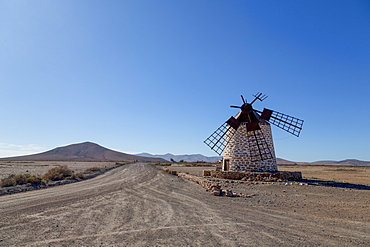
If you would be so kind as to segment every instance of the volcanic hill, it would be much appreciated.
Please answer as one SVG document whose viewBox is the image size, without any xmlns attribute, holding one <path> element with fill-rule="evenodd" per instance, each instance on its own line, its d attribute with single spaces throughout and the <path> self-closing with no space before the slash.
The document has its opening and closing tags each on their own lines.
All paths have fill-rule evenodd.
<svg viewBox="0 0 370 247">
<path fill-rule="evenodd" d="M 85 143 L 74 144 L 62 147 L 58 147 L 49 151 L 43 152 L 38 154 L 4 158 L 0 158 L 0 160 L 32 161 L 133 161 L 156 162 L 165 162 L 165 160 L 161 158 L 149 157 L 143 157 L 124 153 L 108 149 L 97 144 L 90 142 L 83 142 Z"/>
</svg>

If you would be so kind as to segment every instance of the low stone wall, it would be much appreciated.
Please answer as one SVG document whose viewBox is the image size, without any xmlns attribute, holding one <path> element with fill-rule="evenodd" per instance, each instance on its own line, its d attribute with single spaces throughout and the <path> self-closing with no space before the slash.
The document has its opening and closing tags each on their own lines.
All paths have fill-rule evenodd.
<svg viewBox="0 0 370 247">
<path fill-rule="evenodd" d="M 267 181 L 271 182 L 282 181 L 297 180 L 301 180 L 302 176 L 301 172 L 291 172 L 287 171 L 271 172 L 241 172 L 221 171 L 204 171 L 202 175 L 207 176 L 214 178 L 223 179 L 228 179 L 248 181 Z"/>
<path fill-rule="evenodd" d="M 169 168 L 163 167 L 165 168 L 162 168 L 164 171 L 172 175 L 176 175 L 175 176 L 177 175 L 177 171 L 173 170 L 172 170 Z"/>
<path fill-rule="evenodd" d="M 209 180 L 205 178 L 192 175 L 184 173 L 178 173 L 177 175 L 184 178 L 197 183 L 203 187 L 208 190 L 212 193 L 215 191 L 220 191 L 221 189 L 221 185 L 217 182 L 209 181 Z"/>
<path fill-rule="evenodd" d="M 206 176 L 211 176 L 211 171 L 209 170 L 203 170 L 203 171 L 202 175 L 208 177 Z"/>
</svg>

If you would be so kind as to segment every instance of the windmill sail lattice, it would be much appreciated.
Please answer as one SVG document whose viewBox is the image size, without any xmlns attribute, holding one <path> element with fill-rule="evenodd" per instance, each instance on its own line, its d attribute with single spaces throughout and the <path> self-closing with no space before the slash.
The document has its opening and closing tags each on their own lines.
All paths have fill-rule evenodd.
<svg viewBox="0 0 370 247">
<path fill-rule="evenodd" d="M 225 122 L 204 141 L 204 143 L 217 153 L 218 155 L 222 155 L 223 151 L 225 147 L 235 133 L 237 131 Z"/>
<path fill-rule="evenodd" d="M 262 117 L 265 121 L 266 120 L 270 123 L 288 132 L 298 137 L 299 137 L 303 124 L 304 121 L 300 119 L 279 112 L 266 109 L 263 110 L 266 111 L 266 110 L 271 112 L 271 116 L 269 118 L 265 119 L 263 118 L 263 114 L 264 113 L 257 110 L 255 111 L 262 114 L 261 118 Z"/>
</svg>

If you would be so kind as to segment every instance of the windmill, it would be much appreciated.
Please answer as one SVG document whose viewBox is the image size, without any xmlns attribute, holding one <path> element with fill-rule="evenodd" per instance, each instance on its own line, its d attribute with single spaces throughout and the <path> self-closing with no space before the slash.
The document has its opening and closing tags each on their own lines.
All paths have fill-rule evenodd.
<svg viewBox="0 0 370 247">
<path fill-rule="evenodd" d="M 273 172 L 277 171 L 276 159 L 273 142 L 270 123 L 284 130 L 293 135 L 298 137 L 302 129 L 303 120 L 275 111 L 264 108 L 262 112 L 254 109 L 252 105 L 258 100 L 263 101 L 268 97 L 261 93 L 257 93 L 251 103 L 247 103 L 241 94 L 242 106 L 229 106 L 233 108 L 239 108 L 240 112 L 234 117 L 233 116 L 224 123 L 203 142 L 219 155 L 224 154 L 222 170 L 227 171 L 245 171 L 268 172 Z"/>
</svg>

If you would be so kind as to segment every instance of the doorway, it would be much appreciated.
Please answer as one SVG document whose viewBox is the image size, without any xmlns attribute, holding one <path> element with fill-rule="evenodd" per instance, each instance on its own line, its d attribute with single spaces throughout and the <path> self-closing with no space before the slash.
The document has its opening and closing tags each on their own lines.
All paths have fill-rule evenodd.
<svg viewBox="0 0 370 247">
<path fill-rule="evenodd" d="M 224 159 L 224 163 L 223 166 L 224 164 L 223 169 L 225 171 L 229 171 L 229 159 Z"/>
</svg>

